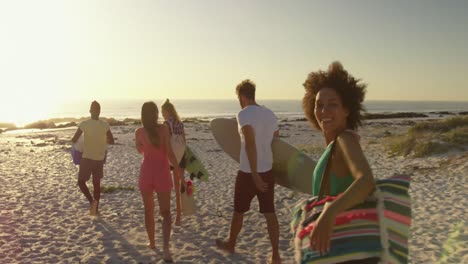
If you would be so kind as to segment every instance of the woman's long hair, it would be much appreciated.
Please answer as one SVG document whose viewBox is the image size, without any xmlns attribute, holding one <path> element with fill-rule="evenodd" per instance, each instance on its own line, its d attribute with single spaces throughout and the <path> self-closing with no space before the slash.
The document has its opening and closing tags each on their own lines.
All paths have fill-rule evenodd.
<svg viewBox="0 0 468 264">
<path fill-rule="evenodd" d="M 171 118 L 172 117 L 176 121 L 180 121 L 180 118 L 174 106 L 169 100 L 170 99 L 166 99 L 166 100 L 162 105 L 161 107 L 162 111 L 167 111 Z"/>
<path fill-rule="evenodd" d="M 143 126 L 145 129 L 147 133 L 151 143 L 156 147 L 159 147 L 160 143 L 160 139 L 157 130 L 158 118 L 159 112 L 157 106 L 154 102 L 150 101 L 151 102 L 145 102 L 142 107 L 141 114 L 141 118 Z"/>
</svg>

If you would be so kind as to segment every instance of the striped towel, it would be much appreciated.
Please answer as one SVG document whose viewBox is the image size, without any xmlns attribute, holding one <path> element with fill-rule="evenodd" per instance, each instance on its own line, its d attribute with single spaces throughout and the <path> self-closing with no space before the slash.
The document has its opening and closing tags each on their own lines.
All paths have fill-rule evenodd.
<svg viewBox="0 0 468 264">
<path fill-rule="evenodd" d="M 408 193 L 410 177 L 400 175 L 385 179 L 376 181 L 377 190 L 375 194 L 363 203 L 347 211 L 340 214 L 336 217 L 335 224 L 331 238 L 331 250 L 321 257 L 316 250 L 311 250 L 309 236 L 313 229 L 316 220 L 326 204 L 334 201 L 338 197 L 328 196 L 319 201 L 316 197 L 302 200 L 293 207 L 293 219 L 291 223 L 291 228 L 294 235 L 294 243 L 297 263 L 334 263 L 376 257 L 380 257 L 383 263 L 407 263 L 409 226 L 411 222 L 410 202 Z"/>
<path fill-rule="evenodd" d="M 390 178 L 376 181 L 376 183 L 380 193 L 383 206 L 383 210 L 379 210 L 379 212 L 382 217 L 381 225 L 383 230 L 381 230 L 383 237 L 382 244 L 384 248 L 383 257 L 383 263 L 408 263 L 408 238 L 410 233 L 411 217 L 411 204 L 410 197 L 408 192 L 410 184 L 410 176 L 406 175 L 397 175 Z"/>
</svg>

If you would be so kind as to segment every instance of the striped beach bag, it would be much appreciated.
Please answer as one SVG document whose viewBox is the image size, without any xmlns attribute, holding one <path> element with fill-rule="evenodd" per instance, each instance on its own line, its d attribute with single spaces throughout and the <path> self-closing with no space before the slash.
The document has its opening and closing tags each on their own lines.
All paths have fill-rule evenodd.
<svg viewBox="0 0 468 264">
<path fill-rule="evenodd" d="M 335 224 L 331 238 L 331 249 L 327 254 L 321 255 L 315 250 L 311 250 L 309 236 L 314 228 L 315 221 L 325 207 L 339 196 L 326 196 L 320 199 L 314 197 L 300 201 L 293 208 L 293 219 L 291 223 L 291 227 L 294 238 L 295 255 L 297 263 L 314 263 L 318 264 L 335 263 L 373 258 L 379 258 L 381 263 L 408 263 L 408 239 L 411 220 L 411 213 L 410 198 L 408 193 L 410 181 L 410 177 L 406 175 L 396 175 L 389 178 L 376 181 L 377 190 L 364 202 L 336 216 Z"/>
</svg>

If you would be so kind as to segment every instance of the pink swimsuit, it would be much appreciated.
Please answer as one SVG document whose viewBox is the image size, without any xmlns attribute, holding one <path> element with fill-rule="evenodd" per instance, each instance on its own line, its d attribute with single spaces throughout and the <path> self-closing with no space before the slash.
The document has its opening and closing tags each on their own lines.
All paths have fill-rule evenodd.
<svg viewBox="0 0 468 264">
<path fill-rule="evenodd" d="M 160 136 L 161 146 L 158 148 L 151 144 L 145 128 L 140 128 L 135 132 L 137 144 L 141 143 L 140 152 L 142 149 L 144 156 L 140 169 L 139 182 L 139 189 L 143 192 L 169 192 L 172 190 L 173 184 L 166 150 L 162 142 L 162 137 Z M 158 130 L 159 134 L 161 131 L 159 128 Z"/>
</svg>

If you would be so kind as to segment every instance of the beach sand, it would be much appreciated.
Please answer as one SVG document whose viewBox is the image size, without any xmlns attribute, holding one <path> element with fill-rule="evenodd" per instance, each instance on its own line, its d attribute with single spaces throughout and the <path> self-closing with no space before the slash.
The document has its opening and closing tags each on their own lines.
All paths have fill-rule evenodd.
<svg viewBox="0 0 468 264">
<path fill-rule="evenodd" d="M 78 168 L 71 161 L 69 142 L 76 128 L 46 131 L 6 133 L 0 134 L 0 263 L 162 263 L 162 245 L 161 222 L 156 223 L 156 252 L 146 248 L 147 237 L 143 220 L 143 206 L 137 184 L 141 158 L 134 146 L 134 126 L 111 127 L 117 143 L 110 147 L 102 186 L 134 187 L 134 190 L 122 190 L 102 194 L 100 207 L 101 217 L 95 218 L 88 215 L 88 203 L 76 185 Z M 362 145 L 376 178 L 386 177 L 396 173 L 412 174 L 411 189 L 413 220 L 410 244 L 410 263 L 435 263 L 442 259 L 448 263 L 468 263 L 468 251 L 467 198 L 468 152 L 453 151 L 445 154 L 423 158 L 401 157 L 392 157 L 384 149 L 385 135 L 403 133 L 415 122 L 405 119 L 379 121 L 367 121 L 361 131 Z M 225 154 L 216 143 L 210 131 L 208 123 L 186 123 L 187 142 L 199 154 L 210 174 L 209 182 L 195 182 L 198 210 L 197 215 L 183 218 L 183 227 L 173 226 L 171 242 L 175 263 L 265 263 L 271 248 L 266 229 L 265 219 L 258 211 L 258 202 L 254 199 L 250 210 L 245 216 L 244 225 L 239 237 L 236 254 L 228 255 L 216 249 L 214 239 L 227 237 L 233 208 L 234 183 L 238 165 Z M 303 196 L 277 185 L 276 190 L 276 207 L 280 228 L 280 252 L 284 263 L 293 263 L 294 253 L 290 242 L 292 238 L 289 225 L 291 219 L 290 207 Z M 308 150 L 312 158 L 317 159 L 324 148 L 322 136 L 303 121 L 280 122 L 282 139 L 296 147 Z M 173 219 L 175 219 L 175 198 L 171 203 Z"/>
</svg>

